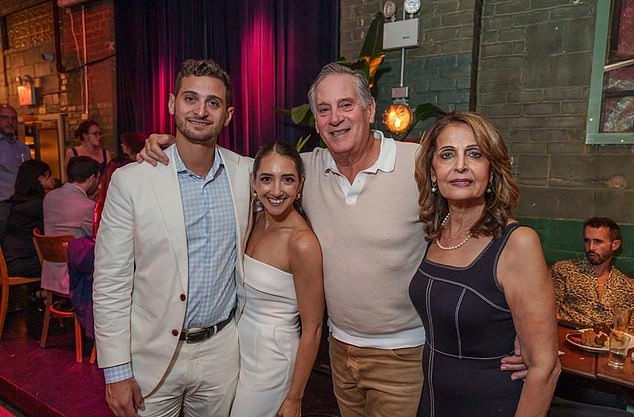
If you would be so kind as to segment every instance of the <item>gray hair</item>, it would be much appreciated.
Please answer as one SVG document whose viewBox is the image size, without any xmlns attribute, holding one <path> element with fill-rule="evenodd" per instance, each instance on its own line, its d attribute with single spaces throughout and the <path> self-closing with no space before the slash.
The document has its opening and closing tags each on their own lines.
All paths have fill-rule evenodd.
<svg viewBox="0 0 634 417">
<path fill-rule="evenodd" d="M 315 91 L 319 83 L 325 78 L 330 75 L 337 74 L 344 74 L 351 75 L 356 82 L 357 87 L 357 91 L 364 105 L 364 109 L 368 107 L 372 97 L 367 78 L 361 71 L 354 70 L 344 65 L 334 62 L 326 65 L 322 68 L 311 86 L 307 94 L 312 113 L 316 115 Z"/>
</svg>

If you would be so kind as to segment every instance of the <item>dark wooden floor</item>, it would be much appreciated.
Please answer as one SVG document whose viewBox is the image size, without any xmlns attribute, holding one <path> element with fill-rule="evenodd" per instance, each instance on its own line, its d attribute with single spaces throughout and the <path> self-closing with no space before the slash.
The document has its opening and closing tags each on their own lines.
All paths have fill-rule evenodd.
<svg viewBox="0 0 634 417">
<path fill-rule="evenodd" d="M 113 417 L 104 400 L 104 386 L 102 373 L 96 365 L 90 365 L 86 359 L 84 363 L 78 364 L 74 362 L 74 348 L 71 322 L 61 329 L 58 325 L 52 326 L 47 347 L 43 350 L 38 344 L 39 327 L 27 318 L 40 315 L 27 310 L 16 313 L 12 313 L 8 315 L 3 338 L 0 342 L 0 405 L 7 405 L 17 408 L 16 417 Z M 330 379 L 326 344 L 324 340 L 321 347 L 318 359 L 307 388 L 303 403 L 303 417 L 339 417 Z M 618 416 L 633 415 L 621 410 L 582 403 L 576 397 L 574 402 L 557 398 L 553 403 L 550 416 L 555 417 Z M 578 390 L 578 385 L 573 383 L 574 392 Z M 560 384 L 566 379 L 561 377 Z"/>
<path fill-rule="evenodd" d="M 102 373 L 96 365 L 90 365 L 86 357 L 84 363 L 78 364 L 74 361 L 74 348 L 71 321 L 64 327 L 52 326 L 46 349 L 40 348 L 36 336 L 38 332 L 37 325 L 27 318 L 34 313 L 24 311 L 8 314 L 3 337 L 0 343 L 0 403 L 4 401 L 18 409 L 28 417 L 113 417 L 104 400 L 104 386 Z M 328 368 L 327 351 L 323 345 L 319 357 L 305 394 L 303 405 L 304 417 L 339 416 L 333 394 Z"/>
</svg>

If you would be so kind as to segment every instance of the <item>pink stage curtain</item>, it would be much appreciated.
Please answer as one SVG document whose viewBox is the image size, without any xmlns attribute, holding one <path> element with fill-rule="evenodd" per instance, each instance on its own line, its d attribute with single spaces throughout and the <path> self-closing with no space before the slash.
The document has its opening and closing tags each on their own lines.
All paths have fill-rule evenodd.
<svg viewBox="0 0 634 417">
<path fill-rule="evenodd" d="M 181 62 L 187 58 L 212 58 L 232 76 L 233 102 L 236 109 L 233 121 L 220 138 L 220 144 L 242 154 L 253 155 L 261 144 L 278 139 L 293 142 L 303 133 L 290 125 L 275 109 L 306 103 L 306 93 L 312 80 L 322 65 L 337 58 L 339 1 L 307 0 L 236 0 L 232 1 L 188 0 L 115 0 L 115 22 L 117 37 L 118 132 L 133 131 L 174 133 L 173 121 L 167 111 L 167 100 Z"/>
</svg>

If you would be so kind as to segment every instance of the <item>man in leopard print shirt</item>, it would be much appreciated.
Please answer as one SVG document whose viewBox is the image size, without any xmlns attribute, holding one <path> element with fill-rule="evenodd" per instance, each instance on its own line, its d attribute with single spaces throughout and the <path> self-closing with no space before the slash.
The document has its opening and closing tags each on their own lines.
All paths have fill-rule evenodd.
<svg viewBox="0 0 634 417">
<path fill-rule="evenodd" d="M 554 282 L 558 307 L 558 319 L 584 324 L 590 326 L 597 323 L 612 324 L 612 308 L 617 307 L 623 307 L 634 308 L 634 285 L 632 279 L 615 268 L 612 264 L 614 253 L 621 249 L 621 235 L 619 227 L 612 219 L 594 217 L 587 220 L 584 224 L 584 235 L 585 258 L 561 261 L 554 264 L 552 268 L 552 275 Z"/>
</svg>

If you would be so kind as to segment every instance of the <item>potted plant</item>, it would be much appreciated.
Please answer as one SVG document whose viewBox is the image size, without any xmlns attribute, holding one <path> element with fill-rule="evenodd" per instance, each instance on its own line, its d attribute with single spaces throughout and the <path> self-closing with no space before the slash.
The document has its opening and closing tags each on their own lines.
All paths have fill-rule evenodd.
<svg viewBox="0 0 634 417">
<path fill-rule="evenodd" d="M 362 72 L 366 75 L 370 89 L 374 92 L 376 83 L 384 71 L 381 67 L 385 54 L 382 47 L 384 17 L 382 13 L 378 12 L 374 16 L 367 33 L 358 58 L 354 61 L 348 61 L 343 58 L 336 61 L 341 64 Z M 311 137 L 318 136 L 315 130 L 315 119 L 308 102 L 288 109 L 278 109 L 278 111 L 287 116 L 293 124 L 305 130 L 306 134 L 299 138 L 296 145 L 297 150 L 301 151 Z M 437 118 L 447 113 L 442 109 L 431 103 L 425 103 L 416 106 L 413 111 L 413 120 L 409 128 L 395 139 L 400 140 L 405 138 L 418 122 L 425 120 L 431 117 Z M 320 146 L 325 146 L 320 139 Z"/>
</svg>

